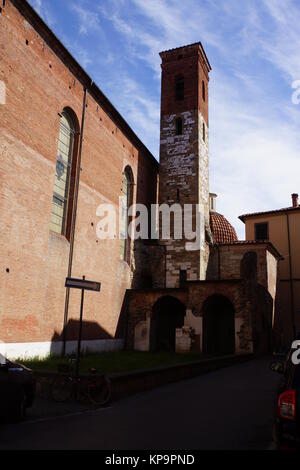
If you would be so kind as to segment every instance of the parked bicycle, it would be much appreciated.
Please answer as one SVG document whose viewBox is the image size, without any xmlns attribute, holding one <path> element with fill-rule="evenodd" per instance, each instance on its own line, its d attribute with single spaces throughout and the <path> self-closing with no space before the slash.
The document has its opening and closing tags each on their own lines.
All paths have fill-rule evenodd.
<svg viewBox="0 0 300 470">
<path fill-rule="evenodd" d="M 92 404 L 98 406 L 104 406 L 111 400 L 112 390 L 110 379 L 104 374 L 99 374 L 96 369 L 89 369 L 89 375 L 76 377 L 75 372 L 75 359 L 70 359 L 67 364 L 59 364 L 58 369 L 59 375 L 54 378 L 51 388 L 51 395 L 53 400 L 61 403 L 69 401 L 73 399 L 79 400 L 86 399 Z"/>
</svg>

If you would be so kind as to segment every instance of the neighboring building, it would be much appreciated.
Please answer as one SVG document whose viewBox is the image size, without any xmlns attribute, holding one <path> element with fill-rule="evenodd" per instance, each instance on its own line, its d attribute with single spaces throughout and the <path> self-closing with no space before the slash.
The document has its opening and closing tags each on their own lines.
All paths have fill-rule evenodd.
<svg viewBox="0 0 300 470">
<path fill-rule="evenodd" d="M 271 350 L 276 298 L 278 260 L 282 257 L 270 242 L 239 242 L 234 229 L 224 217 L 216 212 L 216 196 L 209 193 L 209 74 L 211 67 L 200 42 L 161 53 L 162 63 L 162 85 L 160 166 L 109 101 L 25 0 L 7 0 L 0 11 L 0 42 L 1 58 L 0 79 L 6 87 L 6 105 L 0 105 L 1 120 L 0 139 L 0 234 L 0 338 L 8 356 L 29 356 L 60 352 L 66 339 L 67 351 L 73 351 L 78 333 L 80 292 L 65 290 L 65 277 L 82 277 L 103 283 L 100 294 L 86 294 L 84 308 L 83 346 L 92 350 L 108 350 L 122 348 L 126 338 L 127 347 L 143 350 L 203 351 L 213 354 L 244 353 L 264 353 Z M 187 238 L 177 239 L 173 231 L 167 240 L 159 233 L 159 240 L 99 240 L 96 233 L 98 204 L 107 203 L 119 210 L 122 197 L 122 217 L 120 231 L 125 233 L 130 220 L 128 210 L 132 203 L 141 203 L 149 207 L 157 202 L 167 207 L 190 204 L 195 208 L 190 217 L 193 226 L 200 220 L 199 233 L 202 243 L 195 249 L 186 249 L 191 240 Z"/>
<path fill-rule="evenodd" d="M 246 236 L 246 240 L 269 241 L 273 244 L 282 255 L 283 259 L 280 264 L 280 273 L 278 303 L 275 327 L 276 340 L 279 345 L 286 346 L 291 342 L 300 331 L 300 208 L 298 198 L 298 194 L 292 194 L 292 206 L 286 208 L 264 212 L 253 213 L 240 216 L 240 218 L 245 224 Z"/>
</svg>

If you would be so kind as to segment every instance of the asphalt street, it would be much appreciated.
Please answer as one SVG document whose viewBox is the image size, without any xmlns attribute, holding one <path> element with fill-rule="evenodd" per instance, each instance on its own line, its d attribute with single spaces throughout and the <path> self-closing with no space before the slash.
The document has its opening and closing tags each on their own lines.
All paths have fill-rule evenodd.
<svg viewBox="0 0 300 470">
<path fill-rule="evenodd" d="M 256 449 L 272 449 L 272 429 L 276 387 L 280 377 L 269 370 L 270 359 L 259 359 L 254 361 L 230 367 L 189 380 L 166 386 L 120 400 L 109 407 L 98 410 L 82 410 L 70 413 L 64 416 L 39 417 L 30 414 L 25 422 L 18 424 L 0 424 L 0 449 L 68 449 L 147 450 Z"/>
</svg>

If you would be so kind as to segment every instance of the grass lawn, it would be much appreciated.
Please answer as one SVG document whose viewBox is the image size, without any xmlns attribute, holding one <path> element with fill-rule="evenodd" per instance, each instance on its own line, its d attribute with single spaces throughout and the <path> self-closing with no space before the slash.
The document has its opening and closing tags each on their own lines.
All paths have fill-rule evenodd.
<svg viewBox="0 0 300 470">
<path fill-rule="evenodd" d="M 160 352 L 156 353 L 146 352 L 120 351 L 118 352 L 106 352 L 94 354 L 87 354 L 82 356 L 80 366 L 80 371 L 84 373 L 89 371 L 90 368 L 94 368 L 105 373 L 112 373 L 123 372 L 153 368 L 161 366 L 173 365 L 200 360 L 204 356 L 199 353 L 179 354 L 167 352 Z M 52 356 L 42 360 L 37 358 L 26 360 L 22 360 L 17 361 L 34 370 L 56 371 L 58 364 L 62 364 L 67 363 L 67 358 L 63 358 Z"/>
</svg>

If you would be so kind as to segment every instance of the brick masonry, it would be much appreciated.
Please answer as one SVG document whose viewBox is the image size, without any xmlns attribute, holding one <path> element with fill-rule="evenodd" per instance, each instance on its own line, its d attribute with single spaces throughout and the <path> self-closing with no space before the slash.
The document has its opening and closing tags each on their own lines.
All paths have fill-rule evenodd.
<svg viewBox="0 0 300 470">
<path fill-rule="evenodd" d="M 1 234 L 0 255 L 0 340 L 11 343 L 49 342 L 54 337 L 59 340 L 63 326 L 65 295 L 64 281 L 67 274 L 70 245 L 66 238 L 50 232 L 49 228 L 57 152 L 60 118 L 59 114 L 67 106 L 74 111 L 80 126 L 83 106 L 83 71 L 70 60 L 66 52 L 60 53 L 61 47 L 33 14 L 31 19 L 36 21 L 35 28 L 25 17 L 30 9 L 25 3 L 8 1 L 0 16 L 0 50 L 1 56 L 0 79 L 6 86 L 6 105 L 0 105 L 1 124 L 0 139 L 0 227 Z M 88 91 L 83 146 L 76 231 L 75 236 L 73 268 L 72 276 L 77 277 L 84 275 L 88 278 L 102 282 L 101 294 L 88 293 L 85 298 L 84 317 L 86 324 L 95 328 L 84 328 L 84 339 L 88 340 L 114 338 L 119 335 L 118 327 L 125 291 L 131 286 L 135 273 L 135 259 L 138 255 L 132 244 L 132 265 L 120 260 L 119 240 L 98 241 L 96 234 L 97 223 L 96 210 L 99 203 L 109 203 L 118 208 L 121 193 L 124 168 L 129 164 L 134 176 L 134 201 L 149 205 L 156 202 L 158 165 L 156 161 L 105 98 Z M 71 291 L 69 314 L 70 321 L 78 321 L 80 302 L 80 292 Z"/>
</svg>

